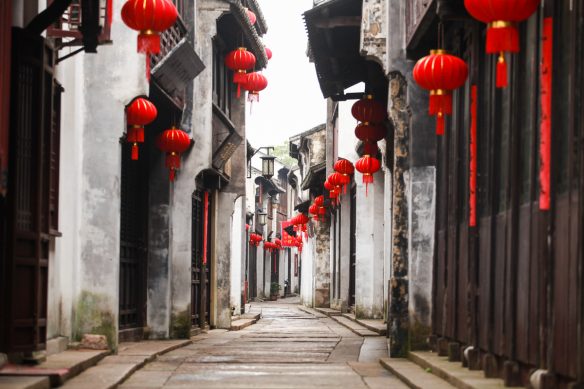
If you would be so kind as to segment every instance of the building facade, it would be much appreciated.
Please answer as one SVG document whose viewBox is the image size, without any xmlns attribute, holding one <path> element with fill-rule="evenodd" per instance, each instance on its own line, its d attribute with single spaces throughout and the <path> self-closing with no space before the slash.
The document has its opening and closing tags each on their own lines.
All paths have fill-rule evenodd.
<svg viewBox="0 0 584 389">
<path fill-rule="evenodd" d="M 186 337 L 208 327 L 230 328 L 232 315 L 231 284 L 232 261 L 240 262 L 245 248 L 245 165 L 231 161 L 245 161 L 245 97 L 238 98 L 223 58 L 243 43 L 256 57 L 256 71 L 265 67 L 268 61 L 260 37 L 268 29 L 257 2 L 203 0 L 194 2 L 175 1 L 179 16 L 176 23 L 162 34 L 161 53 L 148 59 L 136 51 L 136 32 L 125 26 L 119 16 L 123 2 L 102 1 L 95 14 L 89 0 L 63 6 L 63 1 L 3 1 L 1 38 L 3 55 L 1 91 L 2 176 L 1 283 L 7 286 L 0 297 L 0 352 L 30 354 L 56 341 L 61 348 L 87 334 L 105 335 L 110 348 L 116 349 L 119 341 Z M 137 161 L 133 160 L 127 140 L 125 109 L 137 97 L 147 97 L 158 109 L 157 119 L 147 126 Z M 156 136 L 173 125 L 184 130 L 192 140 L 174 180 L 170 183 L 164 155 L 156 146 Z M 83 7 L 82 27 L 65 22 L 81 8 Z M 253 11 L 258 21 L 252 25 L 246 9 Z"/>
</svg>

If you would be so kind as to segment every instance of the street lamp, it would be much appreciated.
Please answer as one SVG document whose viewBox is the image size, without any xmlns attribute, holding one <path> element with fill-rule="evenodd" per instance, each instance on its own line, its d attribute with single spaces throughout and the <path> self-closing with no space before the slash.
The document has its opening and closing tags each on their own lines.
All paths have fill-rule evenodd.
<svg viewBox="0 0 584 389">
<path fill-rule="evenodd" d="M 252 155 L 248 159 L 248 174 L 247 178 L 251 178 L 251 158 L 262 149 L 267 149 L 267 155 L 260 157 L 262 161 L 262 176 L 266 178 L 266 179 L 270 179 L 274 174 L 274 161 L 276 158 L 276 156 L 270 155 L 270 150 L 274 150 L 274 147 L 261 147 L 256 149 Z"/>
<path fill-rule="evenodd" d="M 269 155 L 269 148 L 268 150 L 268 155 L 263 156 L 261 157 L 262 161 L 262 174 L 265 178 L 270 179 L 274 174 L 274 161 L 276 158 L 275 156 Z"/>
<path fill-rule="evenodd" d="M 258 212 L 257 217 L 258 215 L 258 224 L 262 226 L 264 226 L 266 223 L 266 219 L 267 213 L 262 209 L 261 208 Z"/>
</svg>

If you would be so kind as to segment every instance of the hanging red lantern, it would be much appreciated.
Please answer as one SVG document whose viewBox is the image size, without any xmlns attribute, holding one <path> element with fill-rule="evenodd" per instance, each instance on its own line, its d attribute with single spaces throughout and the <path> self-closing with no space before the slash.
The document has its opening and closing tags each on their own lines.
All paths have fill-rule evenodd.
<svg viewBox="0 0 584 389">
<path fill-rule="evenodd" d="M 314 215 L 313 218 L 316 222 L 317 221 L 319 220 L 319 207 L 315 204 L 313 203 L 309 208 L 309 213 L 313 215 Z"/>
<path fill-rule="evenodd" d="M 308 223 L 309 219 L 308 216 L 303 213 L 299 213 L 295 218 L 296 218 L 296 225 L 302 225 Z"/>
<path fill-rule="evenodd" d="M 387 114 L 385 106 L 380 102 L 373 99 L 375 98 L 371 95 L 367 95 L 363 98 L 354 103 L 351 110 L 352 114 L 357 120 L 366 124 L 373 123 L 378 123 L 383 122 L 386 118 Z"/>
<path fill-rule="evenodd" d="M 346 189 L 348 185 L 349 185 L 351 181 L 351 177 L 354 173 L 354 168 L 353 164 L 349 161 L 345 159 L 339 159 L 334 165 L 334 170 L 343 175 L 344 179 L 343 189 L 346 194 Z"/>
<path fill-rule="evenodd" d="M 430 91 L 429 112 L 430 115 L 436 116 L 437 120 L 436 134 L 441 136 L 444 132 L 445 120 L 445 115 L 452 115 L 452 90 L 457 89 L 465 84 L 468 74 L 468 66 L 463 60 L 455 56 L 448 54 L 443 50 L 432 50 L 428 56 L 424 57 L 417 62 L 413 70 L 413 75 L 414 79 L 419 86 Z"/>
<path fill-rule="evenodd" d="M 249 91 L 248 96 L 248 101 L 250 102 L 259 101 L 259 92 L 265 89 L 268 85 L 268 81 L 266 77 L 262 74 L 257 72 L 254 72 L 247 75 L 247 79 L 244 85 L 243 85 L 245 89 Z"/>
<path fill-rule="evenodd" d="M 177 128 L 173 127 L 164 131 L 159 137 L 157 141 L 157 146 L 163 151 L 167 153 L 166 158 L 166 166 L 169 170 L 169 178 L 171 182 L 174 181 L 175 175 L 175 171 L 180 168 L 181 163 L 180 158 L 180 154 L 187 150 L 190 146 L 191 140 L 188 134 L 180 129 Z"/>
<path fill-rule="evenodd" d="M 516 53 L 520 51 L 520 45 L 519 32 L 515 24 L 527 19 L 536 11 L 540 3 L 540 0 L 465 0 L 464 3 L 467 10 L 473 17 L 487 24 L 486 51 L 489 54 L 499 54 L 498 58 L 496 84 L 497 88 L 504 88 L 508 85 L 507 66 L 505 60 L 505 52 Z"/>
<path fill-rule="evenodd" d="M 345 185 L 345 179 L 343 175 L 337 172 L 334 172 L 329 175 L 327 180 L 329 181 L 332 186 L 339 190 L 339 194 L 342 186 Z"/>
<path fill-rule="evenodd" d="M 371 124 L 359 123 L 355 129 L 355 136 L 362 141 L 377 142 L 385 138 L 386 134 L 386 128 L 383 124 L 379 123 Z"/>
<path fill-rule="evenodd" d="M 238 85 L 237 92 L 237 97 L 240 98 L 240 89 L 247 81 L 247 70 L 250 70 L 254 68 L 256 61 L 255 55 L 243 47 L 239 47 L 239 48 L 228 53 L 225 59 L 225 65 L 234 72 L 233 82 Z"/>
<path fill-rule="evenodd" d="M 132 144 L 131 155 L 132 160 L 138 160 L 138 143 L 144 143 L 144 126 L 149 124 L 157 118 L 157 110 L 153 103 L 145 98 L 140 97 L 135 99 L 134 99 L 130 105 L 126 107 L 126 120 L 128 128 L 127 129 L 126 139 L 128 143 Z"/>
<path fill-rule="evenodd" d="M 160 51 L 160 33 L 168 29 L 175 23 L 178 16 L 178 12 L 172 1 L 166 0 L 128 0 L 122 8 L 121 13 L 122 20 L 131 29 L 139 31 L 138 40 L 138 52 L 146 54 L 147 79 L 150 75 L 149 65 L 150 61 L 150 54 L 158 54 Z"/>
<path fill-rule="evenodd" d="M 356 170 L 363 174 L 363 182 L 366 186 L 366 196 L 368 192 L 368 184 L 373 183 L 373 174 L 379 170 L 381 166 L 379 160 L 368 155 L 364 156 L 355 163 Z"/>
<path fill-rule="evenodd" d="M 272 50 L 267 47 L 265 47 L 265 52 L 268 60 L 271 60 L 272 56 L 273 55 Z"/>
<path fill-rule="evenodd" d="M 256 23 L 257 19 L 256 14 L 252 11 L 247 8 L 245 8 L 245 10 L 249 19 L 250 23 L 252 26 Z"/>
</svg>

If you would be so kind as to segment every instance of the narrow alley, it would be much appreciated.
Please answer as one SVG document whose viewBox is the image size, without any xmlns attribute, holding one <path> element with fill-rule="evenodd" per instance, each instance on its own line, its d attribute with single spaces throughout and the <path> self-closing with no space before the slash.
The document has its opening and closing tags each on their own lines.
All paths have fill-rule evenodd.
<svg viewBox="0 0 584 389">
<path fill-rule="evenodd" d="M 253 303 L 251 308 L 261 309 L 262 318 L 255 324 L 240 331 L 213 330 L 193 338 L 193 344 L 167 353 L 135 373 L 119 387 L 124 389 L 192 387 L 201 388 L 299 388 L 319 387 L 352 388 L 407 388 L 379 364 L 379 359 L 387 355 L 387 338 L 383 336 L 361 337 L 331 319 L 314 311 L 302 310 L 297 306 L 298 298 L 289 298 L 277 303 Z"/>
</svg>

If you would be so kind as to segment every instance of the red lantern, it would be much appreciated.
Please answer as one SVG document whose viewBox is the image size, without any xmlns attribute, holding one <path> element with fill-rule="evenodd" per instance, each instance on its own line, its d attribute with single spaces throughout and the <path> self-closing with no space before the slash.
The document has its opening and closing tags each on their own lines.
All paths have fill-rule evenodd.
<svg viewBox="0 0 584 389">
<path fill-rule="evenodd" d="M 368 124 L 362 123 L 356 126 L 355 132 L 355 136 L 359 139 L 363 141 L 377 142 L 385 138 L 386 134 L 386 129 L 384 125 L 379 123 L 375 124 Z"/>
<path fill-rule="evenodd" d="M 312 204 L 309 208 L 309 213 L 313 215 L 314 215 L 313 219 L 317 221 L 320 219 L 318 218 L 319 212 L 319 208 L 316 204 Z"/>
<path fill-rule="evenodd" d="M 497 69 L 497 77 L 496 86 L 501 89 L 508 85 L 507 68 L 505 61 L 505 52 L 516 53 L 520 51 L 519 36 L 515 23 L 528 19 L 537 9 L 541 0 L 465 0 L 464 3 L 467 10 L 473 17 L 487 24 L 487 31 L 486 52 L 490 54 L 499 54 Z"/>
<path fill-rule="evenodd" d="M 268 60 L 271 60 L 272 56 L 273 55 L 272 50 L 267 47 L 265 47 L 265 52 Z"/>
<path fill-rule="evenodd" d="M 362 99 L 354 103 L 351 110 L 352 114 L 357 120 L 366 124 L 373 123 L 378 123 L 384 121 L 387 115 L 386 109 L 384 105 L 378 101 L 374 100 L 372 95 L 367 95 Z"/>
<path fill-rule="evenodd" d="M 144 126 L 155 120 L 157 116 L 157 110 L 153 103 L 146 99 L 141 97 L 138 98 L 134 99 L 130 105 L 126 107 L 126 119 L 128 127 L 126 139 L 128 143 L 132 143 L 131 156 L 132 160 L 138 160 L 138 143 L 144 143 Z"/>
<path fill-rule="evenodd" d="M 438 136 L 444 134 L 444 116 L 452 114 L 452 90 L 456 89 L 464 85 L 468 75 L 468 66 L 463 60 L 455 56 L 448 54 L 443 50 L 432 50 L 428 56 L 424 57 L 417 62 L 413 70 L 413 76 L 417 84 L 421 87 L 430 91 L 429 114 L 437 116 L 437 123 L 436 132 Z"/>
<path fill-rule="evenodd" d="M 230 69 L 234 71 L 233 82 L 238 85 L 237 93 L 237 97 L 240 98 L 240 90 L 241 86 L 247 82 L 247 76 L 246 74 L 247 70 L 253 69 L 255 65 L 256 61 L 255 55 L 243 47 L 240 47 L 236 50 L 229 52 L 225 59 L 225 65 Z"/>
<path fill-rule="evenodd" d="M 149 79 L 150 73 L 149 68 L 150 54 L 158 54 L 160 51 L 160 33 L 168 29 L 175 23 L 178 16 L 178 12 L 172 1 L 166 0 L 129 0 L 123 5 L 121 13 L 122 19 L 127 26 L 132 29 L 140 32 L 138 36 L 138 52 L 146 53 L 147 78 Z"/>
<path fill-rule="evenodd" d="M 166 167 L 170 170 L 169 175 L 170 181 L 174 181 L 175 175 L 175 171 L 180 168 L 181 163 L 180 160 L 180 154 L 187 150 L 190 146 L 191 140 L 188 134 L 180 129 L 173 127 L 166 130 L 158 137 L 157 146 L 163 151 L 167 153 L 166 160 Z"/>
<path fill-rule="evenodd" d="M 368 184 L 373 183 L 373 174 L 379 170 L 381 166 L 379 160 L 368 155 L 364 156 L 355 163 L 356 170 L 363 174 L 363 182 L 366 186 L 366 196 L 368 192 Z"/>
<path fill-rule="evenodd" d="M 340 193 L 340 189 L 344 184 L 345 186 L 345 179 L 343 175 L 337 172 L 334 172 L 329 175 L 327 180 L 328 180 L 331 185 L 336 188 Z"/>
<path fill-rule="evenodd" d="M 253 26 L 256 23 L 257 19 L 255 13 L 247 8 L 245 8 L 247 14 L 251 25 Z"/>
<path fill-rule="evenodd" d="M 315 197 L 314 204 L 318 207 L 324 207 L 324 204 L 325 200 L 323 195 L 322 195 Z"/>
<path fill-rule="evenodd" d="M 351 183 L 351 178 L 350 176 L 354 174 L 354 168 L 353 164 L 349 161 L 345 159 L 339 159 L 334 165 L 334 170 L 343 175 L 344 179 L 344 185 L 343 183 L 344 193 L 346 193 L 346 189 L 347 185 Z"/>
<path fill-rule="evenodd" d="M 301 225 L 306 224 L 309 220 L 308 215 L 307 217 L 304 213 L 300 213 L 294 218 L 296 219 L 296 223 L 294 224 Z"/>
<path fill-rule="evenodd" d="M 259 101 L 259 92 L 263 90 L 267 87 L 268 83 L 267 79 L 262 73 L 254 72 L 247 75 L 247 80 L 245 84 L 244 83 L 244 88 L 249 91 L 248 96 L 248 101 L 252 102 L 255 101 Z"/>
</svg>

